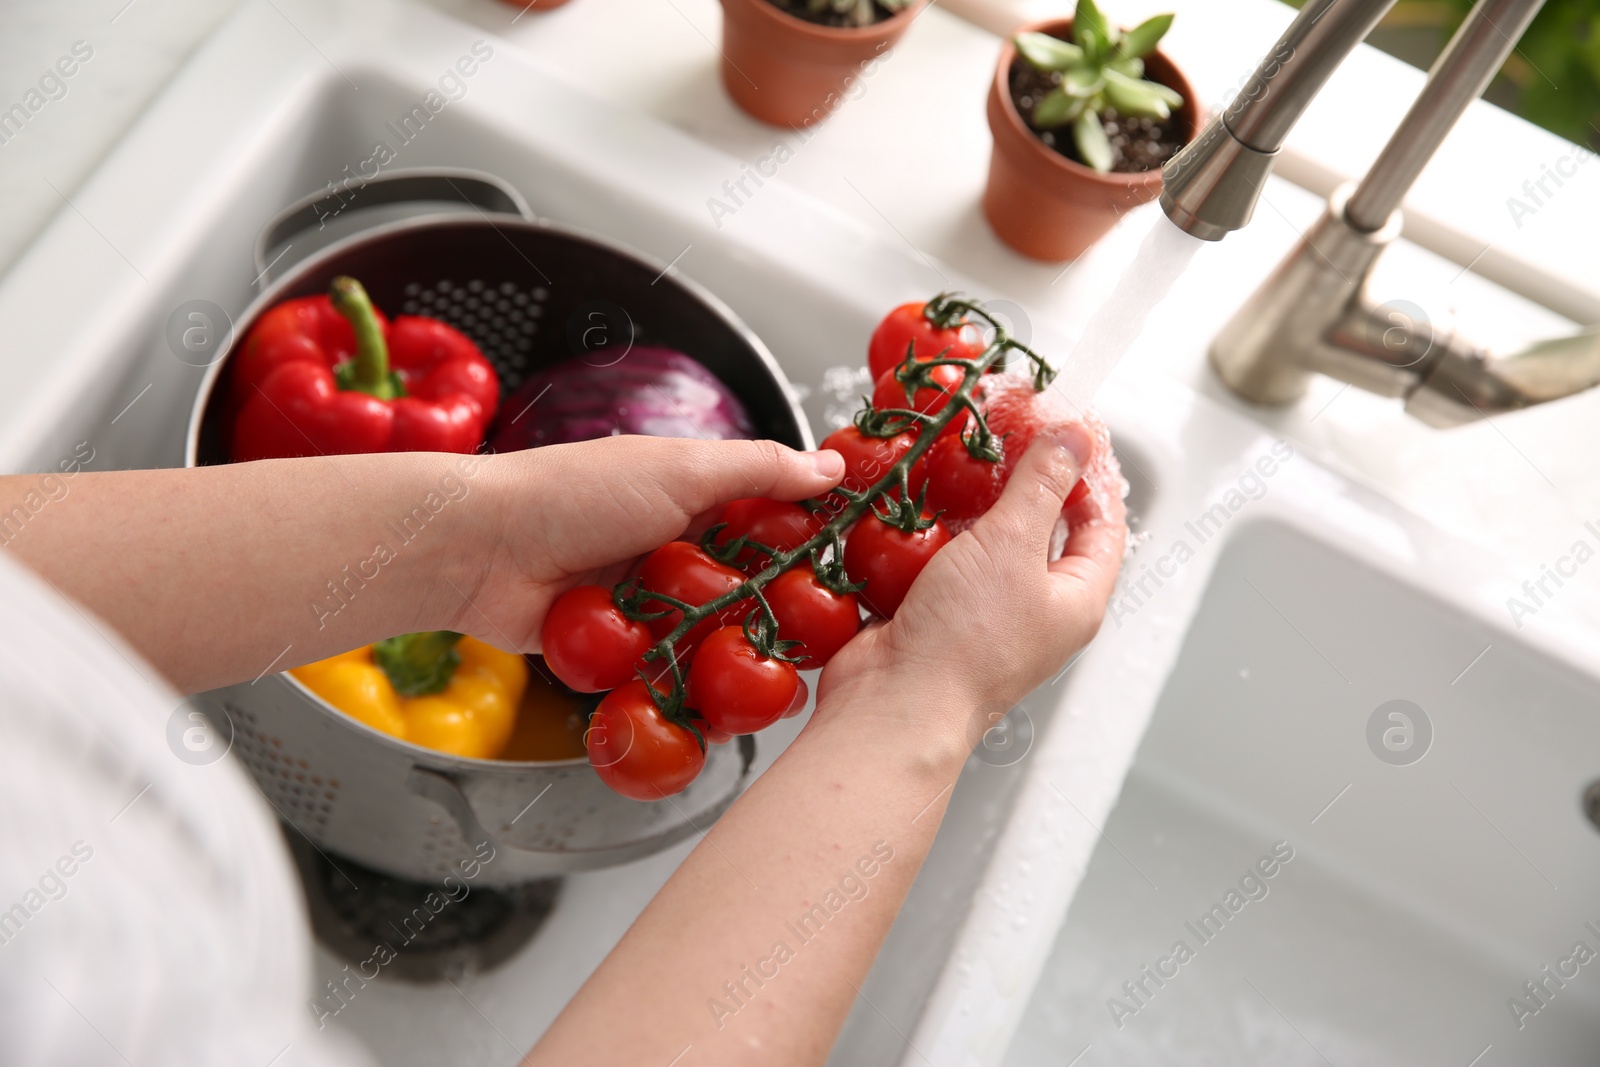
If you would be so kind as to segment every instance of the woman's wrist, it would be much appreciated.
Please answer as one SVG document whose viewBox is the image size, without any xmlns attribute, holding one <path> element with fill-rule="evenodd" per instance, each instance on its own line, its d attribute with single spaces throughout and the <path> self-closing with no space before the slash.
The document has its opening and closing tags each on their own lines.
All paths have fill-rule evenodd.
<svg viewBox="0 0 1600 1067">
<path fill-rule="evenodd" d="M 829 680 L 825 671 L 816 708 L 805 734 L 825 735 L 834 741 L 897 750 L 911 756 L 920 769 L 943 784 L 955 780 L 983 729 L 974 727 L 979 717 L 978 702 L 937 675 L 907 667 L 898 667 L 854 674 L 843 680 Z"/>
<path fill-rule="evenodd" d="M 491 467 L 494 456 L 411 453 L 400 463 L 375 470 L 385 479 L 382 508 L 369 553 L 356 564 L 357 575 L 371 584 L 382 583 L 381 596 L 389 602 L 384 613 L 397 633 L 437 629 L 474 630 L 474 602 L 489 571 L 498 545 L 503 492 Z"/>
<path fill-rule="evenodd" d="M 399 516 L 388 528 L 410 549 L 417 550 L 412 573 L 418 584 L 412 592 L 419 616 L 413 629 L 473 631 L 483 629 L 485 618 L 476 606 L 500 551 L 508 497 L 515 487 L 504 471 L 505 456 L 449 456 L 431 453 L 394 499 Z"/>
</svg>

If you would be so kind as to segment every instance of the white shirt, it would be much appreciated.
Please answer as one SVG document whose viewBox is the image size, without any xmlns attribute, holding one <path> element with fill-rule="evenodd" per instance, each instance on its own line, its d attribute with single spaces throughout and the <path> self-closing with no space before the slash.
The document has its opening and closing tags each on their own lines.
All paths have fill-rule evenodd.
<svg viewBox="0 0 1600 1067">
<path fill-rule="evenodd" d="M 169 743 L 169 720 L 190 710 L 150 667 L 106 627 L 0 551 L 0 1063 L 10 1067 L 100 1065 L 228 1067 L 328 1067 L 368 1062 L 359 1050 L 333 1044 L 313 1026 L 311 942 L 300 888 L 271 812 L 232 756 L 201 766 L 180 760 Z"/>
</svg>

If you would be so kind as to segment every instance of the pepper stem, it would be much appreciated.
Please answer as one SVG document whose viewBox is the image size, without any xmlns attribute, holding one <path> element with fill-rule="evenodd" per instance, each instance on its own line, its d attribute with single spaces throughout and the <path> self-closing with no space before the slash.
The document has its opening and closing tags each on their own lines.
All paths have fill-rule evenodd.
<svg viewBox="0 0 1600 1067">
<path fill-rule="evenodd" d="M 436 693 L 445 689 L 462 659 L 455 646 L 464 635 L 450 631 L 431 631 L 403 635 L 376 642 L 373 646 L 374 662 L 383 670 L 401 697 L 412 697 Z"/>
<path fill-rule="evenodd" d="M 390 370 L 387 346 L 382 329 L 368 294 L 357 280 L 348 276 L 338 276 L 331 282 L 329 295 L 333 308 L 351 323 L 357 340 L 357 349 L 354 358 L 339 365 L 334 372 L 340 390 L 363 392 L 384 400 L 392 400 L 406 395 L 399 376 Z"/>
</svg>

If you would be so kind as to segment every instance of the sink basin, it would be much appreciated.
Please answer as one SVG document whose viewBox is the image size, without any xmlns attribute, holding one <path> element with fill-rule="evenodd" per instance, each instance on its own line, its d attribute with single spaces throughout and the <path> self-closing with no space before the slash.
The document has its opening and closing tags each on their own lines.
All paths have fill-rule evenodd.
<svg viewBox="0 0 1600 1067">
<path fill-rule="evenodd" d="M 1517 626 L 1503 598 L 1527 577 L 1505 560 L 1459 541 L 1268 436 L 1245 441 L 1198 404 L 1175 417 L 1185 463 L 1161 446 L 1144 462 L 1161 488 L 1144 520 L 1149 537 L 1128 561 L 1102 635 L 1074 669 L 1064 723 L 1044 733 L 1038 757 L 1059 769 L 1035 768 L 1018 796 L 904 1064 L 1472 1063 L 1594 1063 L 1599 989 L 1576 958 L 1600 949 L 1600 837 L 1586 810 L 1600 728 L 1594 633 L 1572 625 L 1561 640 Z M 1151 715 L 1117 803 L 1098 810 L 1093 782 L 1127 736 L 1105 739 L 1116 714 L 1136 718 Z M 1092 857 L 1083 871 L 1066 867 L 1084 837 Z M 1548 983 L 1536 1000 L 1525 983 Z"/>
<path fill-rule="evenodd" d="M 1584 812 L 1583 792 L 1600 774 L 1600 687 L 1592 677 L 1292 526 L 1267 519 L 1240 528 L 1222 551 L 1118 803 L 1027 1009 L 1005 1064 L 1060 1064 L 1087 1047 L 1082 1064 L 1593 1063 L 1600 1044 L 1600 980 L 1573 957 L 1576 942 L 1600 950 L 1600 834 Z M 1255 866 L 1275 848 L 1293 858 L 1263 878 Z M 1179 941 L 1194 955 L 1180 963 L 1172 954 Z M 1524 989 L 1544 981 L 1543 1005 Z"/>
<path fill-rule="evenodd" d="M 1579 806 L 1596 746 L 1600 640 L 1586 627 L 1514 629 L 1503 600 L 1528 574 L 1444 534 L 1244 417 L 1165 376 L 1117 371 L 1096 401 L 1117 439 L 1140 539 L 1100 639 L 983 740 L 956 789 L 938 839 L 832 1057 L 838 1065 L 1276 1062 L 1470 1063 L 1571 1062 L 1598 1045 L 1589 966 L 1518 1027 L 1506 1002 L 1584 939 L 1597 949 L 1600 842 Z M 428 9 L 390 0 L 251 0 L 201 50 L 0 284 L 0 318 L 16 351 L 50 351 L 54 358 L 0 364 L 0 470 L 46 469 L 85 440 L 96 450 L 90 469 L 181 464 L 184 418 L 203 372 L 168 340 L 173 315 L 199 299 L 237 316 L 256 290 L 256 233 L 281 206 L 361 171 L 388 145 L 394 167 L 462 165 L 509 179 L 540 215 L 620 241 L 715 292 L 764 339 L 805 398 L 819 438 L 843 402 L 829 391 L 828 369 L 857 363 L 883 310 L 941 285 L 993 298 L 1007 295 L 881 239 L 774 179 L 727 221 L 704 205 L 743 165 L 672 128 L 572 90 L 504 43 Z M 330 1024 L 366 1041 L 385 1064 L 515 1064 L 685 855 L 687 844 L 617 869 L 572 875 L 546 926 L 505 965 L 445 987 L 375 981 Z M 1147 1000 L 1123 992 L 1280 840 L 1294 850 L 1252 900 Z M 1201 253 L 1185 278 L 1191 300 L 1232 307 L 1244 294 Z M 1074 317 L 1039 313 L 1026 325 L 1045 353 L 1070 352 Z M 1200 360 L 1205 336 L 1156 314 L 1152 341 Z M 463 56 L 477 56 L 473 73 L 423 122 L 415 110 Z M 761 735 L 758 771 L 794 736 L 791 721 Z M 1147 208 L 1123 223 L 1131 242 L 1157 219 Z M 1089 284 L 1094 271 L 1074 271 L 1058 293 Z M 343 964 L 321 952 L 319 984 Z"/>
</svg>

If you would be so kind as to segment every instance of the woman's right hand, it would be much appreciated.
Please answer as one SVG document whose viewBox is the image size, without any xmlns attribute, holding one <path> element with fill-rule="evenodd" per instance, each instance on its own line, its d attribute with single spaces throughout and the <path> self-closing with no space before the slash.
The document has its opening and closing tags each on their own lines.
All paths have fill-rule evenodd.
<svg viewBox="0 0 1600 1067">
<path fill-rule="evenodd" d="M 959 699 L 936 703 L 969 711 L 967 720 L 951 723 L 969 748 L 994 719 L 1051 676 L 1097 633 L 1124 557 L 1127 535 L 1120 474 L 1114 464 L 1094 464 L 1096 437 L 1082 424 L 1071 424 L 1051 436 L 1041 434 L 1018 465 L 997 505 L 932 558 L 891 620 L 867 628 L 829 663 L 819 684 L 819 703 L 831 692 L 868 681 L 881 691 L 886 678 L 897 693 L 955 693 Z M 1048 561 L 1050 540 L 1067 495 L 1087 468 L 1098 484 L 1067 513 L 1071 532 L 1060 559 Z"/>
<path fill-rule="evenodd" d="M 861 632 L 824 668 L 819 703 L 805 729 L 716 822 L 540 1041 L 527 1063 L 621 1065 L 667 1062 L 690 1046 L 697 1064 L 745 1065 L 756 1048 L 776 1049 L 785 1064 L 823 1064 L 926 855 L 971 746 L 993 721 L 984 719 L 1042 682 L 1095 633 L 1114 583 L 1126 538 L 1115 467 L 1073 513 L 1074 531 L 1061 560 L 1047 561 L 1049 541 L 1064 500 L 1093 449 L 1085 433 L 1037 443 L 1021 461 L 999 503 L 972 528 L 936 553 L 891 621 Z M 771 947 L 773 931 L 797 916 L 827 916 L 835 893 L 849 902 L 828 921 L 825 937 L 811 937 L 797 963 Z M 728 975 L 750 974 L 753 960 L 764 976 L 783 975 L 718 1007 Z"/>
</svg>

